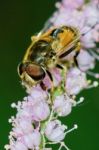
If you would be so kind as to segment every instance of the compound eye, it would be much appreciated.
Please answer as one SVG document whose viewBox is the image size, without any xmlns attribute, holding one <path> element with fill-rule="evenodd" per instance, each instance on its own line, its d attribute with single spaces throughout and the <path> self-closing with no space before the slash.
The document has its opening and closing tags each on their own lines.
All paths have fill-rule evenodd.
<svg viewBox="0 0 99 150">
<path fill-rule="evenodd" d="M 21 62 L 18 66 L 18 74 L 21 75 L 22 75 L 22 74 L 25 70 L 25 65 L 22 63 Z"/>
<path fill-rule="evenodd" d="M 38 81 L 39 80 L 43 79 L 45 77 L 45 73 L 44 69 L 40 66 L 36 64 L 32 63 L 31 63 L 27 64 L 27 65 L 25 69 L 26 73 L 33 79 Z"/>
</svg>

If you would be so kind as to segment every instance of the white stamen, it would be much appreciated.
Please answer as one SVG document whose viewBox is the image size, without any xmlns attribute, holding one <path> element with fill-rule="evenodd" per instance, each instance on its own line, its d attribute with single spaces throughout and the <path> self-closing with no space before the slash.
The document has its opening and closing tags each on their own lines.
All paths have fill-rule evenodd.
<svg viewBox="0 0 99 150">
<path fill-rule="evenodd" d="M 85 72 L 89 75 L 98 79 L 99 77 L 99 73 L 95 73 L 90 71 Z"/>
<path fill-rule="evenodd" d="M 94 87 L 97 87 L 99 84 L 97 81 L 94 81 L 93 84 Z"/>
<path fill-rule="evenodd" d="M 57 9 L 58 7 L 58 10 L 61 6 L 61 3 L 59 2 L 58 1 L 55 5 Z"/>
<path fill-rule="evenodd" d="M 8 134 L 11 136 L 13 136 L 13 132 L 12 131 Z"/>
<path fill-rule="evenodd" d="M 80 97 L 79 101 L 76 102 L 76 106 L 77 105 L 83 102 L 84 101 L 84 97 Z"/>
<path fill-rule="evenodd" d="M 14 120 L 16 118 L 13 116 L 11 116 L 11 119 Z"/>
<path fill-rule="evenodd" d="M 61 144 L 58 150 L 61 150 L 63 146 Z"/>
<path fill-rule="evenodd" d="M 95 51 L 90 51 L 91 55 L 92 54 L 95 59 L 99 60 L 99 55 L 94 52 Z"/>
<path fill-rule="evenodd" d="M 96 49 L 96 52 L 99 53 L 99 49 Z"/>
<path fill-rule="evenodd" d="M 65 132 L 65 135 L 69 133 L 78 128 L 78 125 L 76 124 L 75 123 L 74 127 Z"/>
<path fill-rule="evenodd" d="M 86 88 L 86 89 L 90 89 L 98 86 L 99 85 L 98 81 L 94 81 L 92 84 L 87 87 Z"/>
<path fill-rule="evenodd" d="M 21 106 L 22 102 L 20 101 L 18 101 L 18 106 Z"/>
<path fill-rule="evenodd" d="M 8 145 L 6 145 L 5 144 L 4 149 L 9 150 L 10 148 L 10 146 Z"/>
<path fill-rule="evenodd" d="M 16 108 L 16 104 L 14 103 L 12 103 L 11 106 L 12 108 Z"/>
<path fill-rule="evenodd" d="M 12 123 L 12 119 L 9 119 L 8 122 L 11 123 Z"/>
<path fill-rule="evenodd" d="M 64 142 L 59 143 L 61 144 L 58 150 L 61 150 L 63 146 L 66 150 L 70 150 Z"/>
</svg>

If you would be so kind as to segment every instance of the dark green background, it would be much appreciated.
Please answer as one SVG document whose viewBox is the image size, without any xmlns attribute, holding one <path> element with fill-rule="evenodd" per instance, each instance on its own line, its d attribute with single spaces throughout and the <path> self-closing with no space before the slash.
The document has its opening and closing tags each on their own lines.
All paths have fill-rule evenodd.
<svg viewBox="0 0 99 150">
<path fill-rule="evenodd" d="M 0 1 L 0 150 L 1 150 L 5 149 L 3 148 L 4 144 L 8 143 L 8 134 L 11 129 L 11 127 L 8 123 L 8 119 L 11 115 L 15 114 L 15 110 L 9 107 L 11 103 L 20 100 L 26 95 L 25 90 L 21 87 L 17 73 L 16 69 L 18 64 L 21 60 L 26 49 L 30 43 L 30 37 L 36 32 L 40 31 L 41 27 L 42 28 L 44 23 L 47 19 L 52 13 L 55 9 L 54 4 L 57 0 L 38 0 L 40 1 L 34 0 L 2 0 L 4 1 Z M 76 108 L 74 108 L 72 113 L 68 117 L 63 119 L 64 122 L 71 127 L 72 127 L 74 123 L 77 123 L 79 126 L 78 130 L 74 131 L 74 132 L 67 136 L 66 141 L 67 145 L 73 150 L 99 150 L 99 88 L 95 88 L 97 89 L 93 89 L 86 91 L 82 92 L 81 95 L 85 96 L 85 103 Z M 97 68 L 98 69 L 94 70 L 99 72 L 97 65 Z"/>
</svg>

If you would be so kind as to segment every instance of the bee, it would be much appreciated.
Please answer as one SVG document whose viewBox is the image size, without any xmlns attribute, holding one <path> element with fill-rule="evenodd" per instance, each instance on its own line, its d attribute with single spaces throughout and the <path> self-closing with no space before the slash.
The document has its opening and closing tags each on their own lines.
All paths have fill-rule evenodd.
<svg viewBox="0 0 99 150">
<path fill-rule="evenodd" d="M 75 59 L 81 47 L 80 40 L 80 34 L 78 29 L 74 27 L 70 26 L 60 26 L 62 27 L 57 27 L 51 28 L 46 31 L 43 33 L 39 33 L 31 38 L 32 40 L 32 41 L 26 52 L 22 61 L 18 66 L 18 73 L 25 87 L 31 87 L 39 83 L 41 83 L 47 73 L 51 80 L 53 80 L 51 75 L 50 70 L 51 69 L 55 67 L 60 67 L 61 69 L 63 58 L 70 54 L 73 51 L 77 52 L 75 56 Z"/>
</svg>

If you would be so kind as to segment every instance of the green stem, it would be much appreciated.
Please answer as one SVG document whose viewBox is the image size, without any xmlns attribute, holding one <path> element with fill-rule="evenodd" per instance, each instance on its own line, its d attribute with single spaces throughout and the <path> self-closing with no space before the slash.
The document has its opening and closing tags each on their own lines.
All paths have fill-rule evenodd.
<svg viewBox="0 0 99 150">
<path fill-rule="evenodd" d="M 42 123 L 41 128 L 41 132 L 42 138 L 40 148 L 40 150 L 43 150 L 45 147 L 46 143 L 45 134 L 44 136 L 45 132 L 45 129 L 48 123 L 52 120 L 54 113 L 53 114 L 53 109 L 52 109 L 49 117 L 47 121 L 46 119 L 46 121 Z"/>
</svg>

